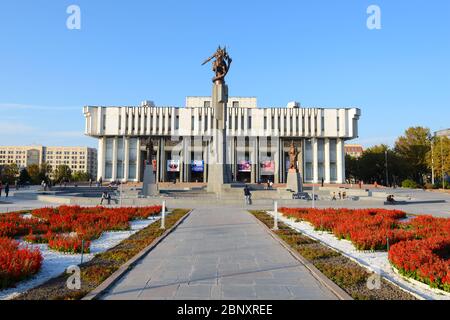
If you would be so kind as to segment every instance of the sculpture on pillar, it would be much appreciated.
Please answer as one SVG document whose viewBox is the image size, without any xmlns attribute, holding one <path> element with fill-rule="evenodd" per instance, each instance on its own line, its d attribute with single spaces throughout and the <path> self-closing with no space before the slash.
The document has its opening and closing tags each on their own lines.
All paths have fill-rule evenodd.
<svg viewBox="0 0 450 320">
<path fill-rule="evenodd" d="M 144 169 L 144 179 L 143 184 L 142 195 L 147 197 L 150 196 L 154 196 L 158 194 L 157 186 L 156 183 L 153 170 L 153 165 L 152 161 L 153 155 L 153 142 L 150 137 L 145 140 L 146 154 L 146 159 Z"/>
<path fill-rule="evenodd" d="M 154 147 L 153 146 L 153 142 L 151 138 L 150 137 L 145 140 L 146 154 L 146 158 L 147 164 L 152 164 L 153 152 Z"/>
<path fill-rule="evenodd" d="M 205 60 L 202 65 L 204 65 L 209 62 L 213 59 L 215 59 L 212 64 L 212 69 L 216 76 L 211 80 L 215 83 L 218 82 L 225 83 L 225 76 L 228 74 L 232 61 L 231 57 L 229 56 L 225 46 L 223 49 L 219 46 L 216 52 L 209 58 Z"/>
<path fill-rule="evenodd" d="M 300 154 L 294 144 L 294 141 L 291 141 L 291 143 L 289 153 L 290 167 L 288 172 L 287 183 L 287 189 L 293 191 L 291 192 L 298 193 L 303 192 L 303 183 L 301 175 L 299 171 L 299 165 L 298 167 L 299 158 Z"/>
<path fill-rule="evenodd" d="M 298 171 L 298 163 L 299 153 L 297 150 L 297 149 L 294 144 L 294 141 L 291 141 L 290 152 L 289 150 L 290 167 L 289 169 L 296 172 Z"/>
<path fill-rule="evenodd" d="M 227 142 L 226 131 L 228 92 L 228 87 L 225 83 L 225 78 L 229 71 L 232 61 L 231 57 L 228 54 L 226 49 L 219 46 L 216 52 L 201 65 L 204 65 L 214 59 L 212 65 L 212 69 L 215 75 L 212 80 L 213 84 L 211 100 L 211 106 L 213 109 L 214 118 L 217 122 L 216 130 L 213 131 L 210 144 L 210 156 L 208 166 L 208 191 L 217 193 L 221 192 L 224 185 L 231 182 L 231 172 L 230 168 L 226 163 L 227 155 L 226 140 Z"/>
</svg>

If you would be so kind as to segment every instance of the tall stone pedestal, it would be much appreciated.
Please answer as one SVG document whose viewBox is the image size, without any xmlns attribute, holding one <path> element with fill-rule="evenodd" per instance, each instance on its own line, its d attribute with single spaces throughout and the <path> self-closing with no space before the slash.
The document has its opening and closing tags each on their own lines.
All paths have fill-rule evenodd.
<svg viewBox="0 0 450 320">
<path fill-rule="evenodd" d="M 289 170 L 287 178 L 287 185 L 286 189 L 289 190 L 293 191 L 294 193 L 298 193 L 303 192 L 303 183 L 301 175 L 297 170 Z"/>
<path fill-rule="evenodd" d="M 144 179 L 143 184 L 142 195 L 147 197 L 150 196 L 154 196 L 158 195 L 158 191 L 157 186 L 154 175 L 153 169 L 153 165 L 151 164 L 147 164 L 145 165 L 144 174 Z"/>
<path fill-rule="evenodd" d="M 208 185 L 207 190 L 208 192 L 221 193 L 224 185 L 225 184 L 231 183 L 231 174 L 226 162 L 227 157 L 226 136 L 226 113 L 228 98 L 228 86 L 222 82 L 218 81 L 213 84 L 212 101 L 211 107 L 214 109 L 214 120 L 218 124 L 213 126 L 214 127 L 210 149 L 210 154 L 208 166 Z"/>
</svg>

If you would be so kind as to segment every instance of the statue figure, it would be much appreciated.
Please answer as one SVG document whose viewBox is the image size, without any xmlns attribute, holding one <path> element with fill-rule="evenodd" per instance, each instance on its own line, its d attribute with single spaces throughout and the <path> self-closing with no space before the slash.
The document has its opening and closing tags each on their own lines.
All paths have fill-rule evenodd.
<svg viewBox="0 0 450 320">
<path fill-rule="evenodd" d="M 299 153 L 298 153 L 297 149 L 294 144 L 294 140 L 293 142 L 292 140 L 289 153 L 290 165 L 290 170 L 296 170 L 297 172 L 298 167 L 297 162 Z"/>
<path fill-rule="evenodd" d="M 151 164 L 153 159 L 152 160 L 153 150 L 153 142 L 151 138 L 150 137 L 145 140 L 145 144 L 147 153 L 147 160 L 146 160 L 148 164 Z"/>
<path fill-rule="evenodd" d="M 219 82 L 224 83 L 225 81 L 225 77 L 227 74 L 230 68 L 232 61 L 231 57 L 229 56 L 227 52 L 226 47 L 222 49 L 220 46 L 219 47 L 215 53 L 202 64 L 203 65 L 204 65 L 209 62 L 213 59 L 215 59 L 212 64 L 212 70 L 214 71 L 215 75 L 215 76 L 212 80 L 214 83 L 218 81 Z"/>
</svg>

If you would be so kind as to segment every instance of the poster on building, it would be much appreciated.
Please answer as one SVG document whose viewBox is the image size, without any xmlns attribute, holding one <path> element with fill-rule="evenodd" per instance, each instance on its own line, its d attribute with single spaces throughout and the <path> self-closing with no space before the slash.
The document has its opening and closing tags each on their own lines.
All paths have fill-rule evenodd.
<svg viewBox="0 0 450 320">
<path fill-rule="evenodd" d="M 238 171 L 241 172 L 251 172 L 252 170 L 251 166 L 251 162 L 247 160 L 240 160 L 238 164 Z"/>
<path fill-rule="evenodd" d="M 167 160 L 167 171 L 170 172 L 180 172 L 180 161 L 178 160 Z"/>
<path fill-rule="evenodd" d="M 202 160 L 193 160 L 191 164 L 191 171 L 194 172 L 204 172 L 204 161 Z"/>
<path fill-rule="evenodd" d="M 260 166 L 261 174 L 266 175 L 273 175 L 275 172 L 275 161 L 271 160 L 265 160 L 260 162 Z"/>
</svg>

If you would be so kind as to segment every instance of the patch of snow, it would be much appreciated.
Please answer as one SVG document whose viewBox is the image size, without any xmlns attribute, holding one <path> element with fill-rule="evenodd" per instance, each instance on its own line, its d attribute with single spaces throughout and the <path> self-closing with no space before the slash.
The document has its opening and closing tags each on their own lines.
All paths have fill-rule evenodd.
<svg viewBox="0 0 450 320">
<path fill-rule="evenodd" d="M 289 219 L 279 214 L 279 220 L 305 235 L 326 245 L 340 252 L 347 257 L 364 267 L 375 273 L 376 273 L 405 290 L 424 299 L 431 300 L 450 300 L 450 294 L 442 290 L 434 289 L 423 283 L 401 276 L 393 268 L 388 259 L 388 253 L 378 251 L 374 252 L 370 251 L 363 251 L 357 250 L 351 242 L 347 240 L 340 240 L 330 232 L 316 231 L 311 223 L 305 221 L 297 222 L 293 219 Z M 275 216 L 274 211 L 269 211 L 268 214 Z"/>
<path fill-rule="evenodd" d="M 38 248 L 41 252 L 43 257 L 43 261 L 41 269 L 35 276 L 27 280 L 18 283 L 15 288 L 0 290 L 0 300 L 10 300 L 31 289 L 36 287 L 57 276 L 64 272 L 69 266 L 81 264 L 81 254 L 66 254 L 50 250 L 47 244 L 29 244 L 19 240 L 21 246 L 27 246 L 30 248 Z M 83 255 L 83 262 L 91 261 L 96 254 L 104 252 L 117 245 L 122 241 L 160 219 L 160 216 L 155 216 L 148 219 L 131 221 L 129 231 L 109 232 L 104 232 L 100 238 L 91 242 L 91 253 Z"/>
</svg>

